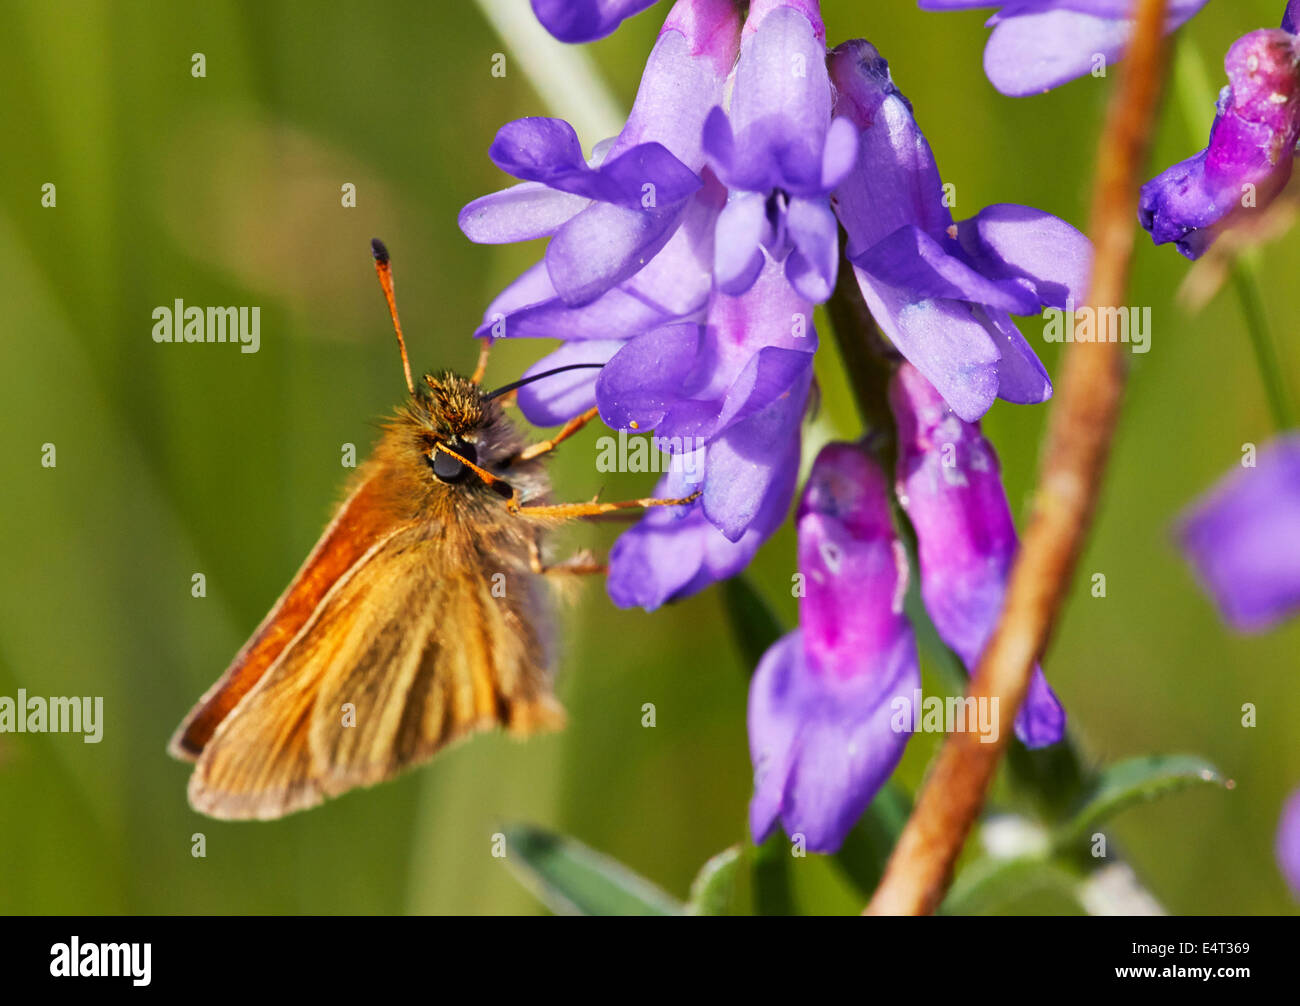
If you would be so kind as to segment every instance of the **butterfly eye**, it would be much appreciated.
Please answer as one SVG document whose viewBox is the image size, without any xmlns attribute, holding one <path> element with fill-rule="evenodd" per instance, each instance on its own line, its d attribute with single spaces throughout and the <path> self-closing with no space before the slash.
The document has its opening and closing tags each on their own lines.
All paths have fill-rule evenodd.
<svg viewBox="0 0 1300 1006">
<path fill-rule="evenodd" d="M 454 441 L 447 445 L 458 457 L 436 448 L 429 459 L 435 475 L 440 481 L 451 484 L 459 482 L 464 479 L 470 470 L 462 461 L 461 457 L 473 464 L 477 461 L 477 453 L 473 444 L 461 441 Z"/>
</svg>

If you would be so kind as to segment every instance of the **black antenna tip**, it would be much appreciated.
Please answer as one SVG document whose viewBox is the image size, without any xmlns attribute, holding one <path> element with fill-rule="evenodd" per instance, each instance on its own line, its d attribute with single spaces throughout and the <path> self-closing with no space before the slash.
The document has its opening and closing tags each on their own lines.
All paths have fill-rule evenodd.
<svg viewBox="0 0 1300 1006">
<path fill-rule="evenodd" d="M 378 238 L 371 239 L 371 248 L 374 259 L 381 265 L 386 265 L 389 261 L 389 253 L 384 243 Z"/>
</svg>

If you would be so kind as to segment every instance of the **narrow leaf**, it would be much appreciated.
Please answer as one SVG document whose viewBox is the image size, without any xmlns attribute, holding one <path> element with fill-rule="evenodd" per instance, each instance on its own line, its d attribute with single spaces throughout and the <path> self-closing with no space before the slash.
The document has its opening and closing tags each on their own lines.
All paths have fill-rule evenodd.
<svg viewBox="0 0 1300 1006">
<path fill-rule="evenodd" d="M 731 898 L 742 857 L 741 845 L 733 845 L 712 857 L 705 863 L 692 883 L 686 913 L 692 915 L 716 916 L 725 915 Z"/>
<path fill-rule="evenodd" d="M 863 896 L 869 896 L 879 884 L 886 863 L 911 811 L 911 798 L 905 791 L 892 782 L 886 782 L 833 858 Z"/>
<path fill-rule="evenodd" d="M 1101 771 L 1095 783 L 1087 790 L 1069 822 L 1060 829 L 1055 841 L 1058 848 L 1069 845 L 1092 828 L 1132 805 L 1151 800 L 1195 786 L 1204 785 L 1227 786 L 1227 782 L 1212 764 L 1200 757 L 1188 755 L 1165 755 L 1133 758 L 1120 762 Z"/>
<path fill-rule="evenodd" d="M 1041 890 L 1050 890 L 1072 905 L 1077 915 L 1087 914 L 1075 894 L 1079 878 L 1063 866 L 1039 856 L 1025 856 L 1004 860 L 983 859 L 969 865 L 957 878 L 940 908 L 940 915 L 976 915 L 987 914 L 1016 899 Z"/>
<path fill-rule="evenodd" d="M 503 829 L 506 840 L 506 862 L 518 879 L 555 914 L 601 916 L 680 915 L 685 907 L 653 884 L 613 859 L 595 851 L 575 840 L 524 824 L 516 824 Z"/>
<path fill-rule="evenodd" d="M 752 674 L 762 656 L 784 633 L 779 621 L 769 605 L 745 577 L 737 576 L 723 582 L 721 586 L 723 605 L 733 634 L 748 672 Z"/>
<path fill-rule="evenodd" d="M 753 855 L 753 877 L 755 913 L 761 916 L 790 916 L 796 914 L 791 885 L 790 870 L 791 857 L 789 843 L 779 829 L 760 846 L 755 849 Z"/>
</svg>

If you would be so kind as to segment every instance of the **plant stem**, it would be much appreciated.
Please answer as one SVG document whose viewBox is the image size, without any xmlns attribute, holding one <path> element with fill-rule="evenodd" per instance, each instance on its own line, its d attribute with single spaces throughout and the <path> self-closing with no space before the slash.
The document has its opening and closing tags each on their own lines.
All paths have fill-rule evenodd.
<svg viewBox="0 0 1300 1006">
<path fill-rule="evenodd" d="M 1279 432 L 1295 426 L 1278 356 L 1272 341 L 1253 263 L 1243 259 L 1233 265 L 1232 278 L 1242 309 L 1256 361 L 1266 393 L 1273 421 Z"/>
<path fill-rule="evenodd" d="M 996 702 L 1003 718 L 1013 721 L 1026 694 L 1034 663 L 1042 655 L 1062 604 L 1094 512 L 1125 386 L 1122 348 L 1108 318 L 1094 342 L 1071 342 L 1051 417 L 1035 501 L 996 630 L 977 667 L 969 694 Z M 1166 68 L 1166 49 L 1163 28 L 1167 0 L 1139 0 L 1135 29 L 1101 139 L 1090 229 L 1096 250 L 1089 303 L 1094 307 L 1123 304 L 1135 237 L 1137 195 L 1144 158 Z M 939 905 L 950 881 L 953 866 L 984 802 L 1011 731 L 1003 731 L 997 743 L 981 744 L 974 733 L 953 733 L 944 746 L 865 914 L 929 914 Z"/>
<path fill-rule="evenodd" d="M 841 229 L 839 241 L 840 259 L 835 289 L 826 306 L 844 371 L 849 377 L 853 394 L 861 419 L 870 432 L 889 434 L 892 440 L 894 421 L 888 405 L 887 391 L 893 369 L 885 355 L 885 342 L 862 295 L 851 263 L 846 256 L 847 237 Z M 886 470 L 893 471 L 892 464 Z"/>
<path fill-rule="evenodd" d="M 533 15 L 526 0 L 477 0 L 477 6 L 505 44 L 506 53 L 501 54 L 508 60 L 516 60 L 543 103 L 553 114 L 567 118 L 587 146 L 618 133 L 625 118 L 621 108 L 586 47 L 566 45 L 553 38 Z M 505 74 L 512 67 L 503 63 Z"/>
</svg>

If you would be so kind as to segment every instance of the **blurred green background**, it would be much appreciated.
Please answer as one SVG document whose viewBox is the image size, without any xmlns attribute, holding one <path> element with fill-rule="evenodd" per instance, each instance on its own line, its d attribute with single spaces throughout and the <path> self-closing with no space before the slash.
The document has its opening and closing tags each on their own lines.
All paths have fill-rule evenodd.
<svg viewBox="0 0 1300 1006">
<path fill-rule="evenodd" d="M 6 123 L 0 169 L 0 374 L 4 374 L 0 694 L 103 695 L 105 739 L 93 746 L 72 735 L 0 735 L 0 911 L 96 913 L 531 913 L 542 909 L 489 850 L 501 822 L 523 820 L 558 829 L 618 858 L 680 897 L 705 858 L 743 837 L 750 774 L 744 724 L 746 677 L 715 591 L 651 614 L 615 610 L 593 582 L 564 613 L 559 692 L 571 715 L 566 732 L 522 743 L 485 735 L 399 780 L 273 824 L 224 824 L 196 816 L 184 802 L 188 767 L 165 756 L 168 735 L 252 630 L 312 545 L 342 485 L 341 444 L 365 448 L 404 388 L 366 242 L 379 234 L 389 243 L 414 366 L 470 369 L 476 352 L 468 336 L 489 300 L 541 247 L 474 247 L 456 229 L 457 208 L 504 183 L 485 155 L 497 126 L 519 115 L 550 114 L 512 53 L 472 3 L 248 3 L 6 3 L 0 69 Z M 1091 759 L 1180 750 L 1206 755 L 1236 782 L 1232 790 L 1203 789 L 1128 811 L 1108 829 L 1155 895 L 1174 913 L 1293 912 L 1273 860 L 1273 833 L 1284 794 L 1300 782 L 1299 624 L 1252 640 L 1226 633 L 1170 544 L 1171 516 L 1271 430 L 1238 307 L 1230 288 L 1194 317 L 1173 299 L 1188 264 L 1140 240 L 1131 302 L 1154 308 L 1153 349 L 1133 359 L 1131 390 L 1099 523 L 1080 573 L 1106 573 L 1108 596 L 1094 599 L 1081 575 L 1045 666 Z M 1097 132 L 1115 74 L 1021 101 L 999 97 L 982 75 L 983 13 L 928 15 L 905 0 L 825 2 L 830 41 L 865 35 L 890 59 L 967 217 L 990 202 L 1027 202 L 1084 226 Z M 153 343 L 151 311 L 178 298 L 195 305 L 261 305 L 261 352 Z M 1019 513 L 1031 486 L 1045 410 L 998 404 L 984 423 L 1003 458 L 1009 494 Z M 1267 248 L 1261 270 L 1268 311 L 1295 392 L 1300 259 L 1294 237 Z M 1243 31 L 1278 23 L 1282 0 L 1219 0 L 1186 31 L 1219 87 L 1222 51 Z M 662 4 L 586 50 L 625 109 L 667 7 Z M 553 475 L 562 497 L 641 495 L 654 476 L 599 474 L 593 432 L 559 453 Z M 795 899 L 804 912 L 856 912 L 862 900 L 827 859 L 795 860 Z M 818 363 L 825 403 L 809 442 L 860 431 L 826 328 Z M 792 625 L 793 536 L 788 529 L 769 542 L 750 571 L 755 584 Z M 1153 171 L 1202 147 L 1172 99 L 1154 141 Z M 512 380 L 547 347 L 520 341 L 495 352 L 489 380 Z M 922 735 L 912 741 L 898 778 L 910 788 L 920 779 L 936 740 Z M 1025 330 L 1053 374 L 1060 355 L 1029 319 Z M 608 545 L 613 528 L 574 531 L 571 544 Z M 1258 727 L 1240 726 L 1242 703 L 1257 704 Z M 57 469 L 40 467 L 45 442 L 57 445 Z M 639 725 L 644 702 L 657 705 L 656 728 Z M 57 184 L 57 207 L 41 207 L 43 183 Z M 339 205 L 343 183 L 356 184 L 356 208 Z M 207 858 L 190 856 L 195 832 L 207 835 Z M 190 596 L 193 573 L 207 576 L 207 597 Z M 206 55 L 206 78 L 191 77 L 191 55 Z M 491 75 L 495 52 L 506 52 L 506 77 Z"/>
</svg>

